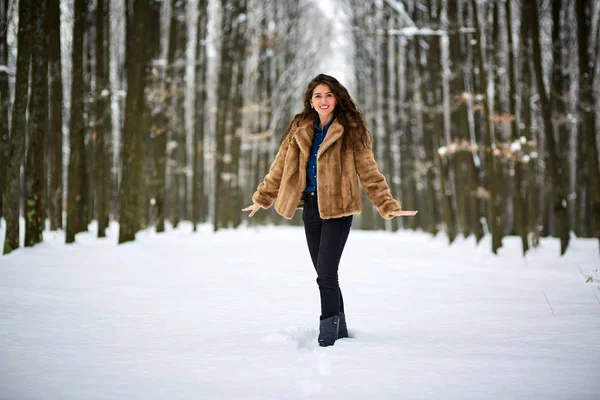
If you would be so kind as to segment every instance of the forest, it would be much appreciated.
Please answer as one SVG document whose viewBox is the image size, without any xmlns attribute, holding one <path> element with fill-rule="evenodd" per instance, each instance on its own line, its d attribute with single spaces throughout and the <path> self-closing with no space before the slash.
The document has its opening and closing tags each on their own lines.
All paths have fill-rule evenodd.
<svg viewBox="0 0 600 400">
<path fill-rule="evenodd" d="M 342 0 L 323 2 L 299 0 L 0 0 L 0 223 L 7 225 L 2 254 L 42 242 L 44 231 L 64 230 L 67 244 L 97 220 L 97 237 L 104 237 L 109 223 L 119 223 L 118 243 L 134 241 L 136 233 L 149 228 L 162 233 L 167 223 L 176 228 L 181 221 L 211 225 L 214 231 L 248 225 L 302 224 L 298 214 L 288 222 L 271 210 L 263 210 L 250 220 L 241 211 L 272 164 L 284 128 L 302 107 L 302 94 L 309 80 L 320 72 L 337 74 L 364 114 L 379 167 L 403 208 L 420 211 L 415 218 L 382 220 L 366 198 L 353 226 L 365 230 L 417 230 L 446 237 L 450 245 L 458 236 L 491 237 L 491 252 L 497 253 L 507 236 L 519 236 L 523 256 L 545 236 L 561 239 L 555 254 L 565 254 L 571 237 L 600 239 L 600 106 L 600 0 Z"/>
</svg>

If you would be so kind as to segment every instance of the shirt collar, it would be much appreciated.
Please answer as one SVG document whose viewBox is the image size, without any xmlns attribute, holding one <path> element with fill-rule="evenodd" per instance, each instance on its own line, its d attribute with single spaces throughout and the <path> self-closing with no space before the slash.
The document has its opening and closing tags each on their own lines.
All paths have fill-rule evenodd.
<svg viewBox="0 0 600 400">
<path fill-rule="evenodd" d="M 321 131 L 326 132 L 335 119 L 335 115 L 323 128 L 319 128 L 320 120 L 319 116 L 317 116 L 314 123 L 314 128 L 317 130 Z"/>
</svg>

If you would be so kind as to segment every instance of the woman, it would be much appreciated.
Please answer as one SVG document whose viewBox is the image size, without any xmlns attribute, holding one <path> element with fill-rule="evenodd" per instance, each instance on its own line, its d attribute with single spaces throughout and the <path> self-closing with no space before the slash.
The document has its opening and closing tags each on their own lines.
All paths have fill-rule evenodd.
<svg viewBox="0 0 600 400">
<path fill-rule="evenodd" d="M 304 95 L 304 110 L 296 115 L 284 132 L 277 155 L 268 173 L 252 197 L 253 204 L 241 211 L 250 211 L 250 218 L 261 208 L 267 209 L 275 203 L 275 210 L 286 219 L 291 219 L 297 208 L 303 208 L 303 219 L 308 247 L 317 276 L 321 300 L 321 311 L 318 341 L 321 346 L 332 346 L 337 339 L 348 337 L 343 300 L 338 281 L 338 266 L 352 223 L 352 215 L 360 213 L 362 208 L 358 183 L 359 179 L 369 199 L 375 206 L 383 218 L 390 219 L 396 216 L 414 216 L 418 211 L 403 211 L 392 195 L 384 177 L 379 171 L 373 155 L 370 136 L 366 128 L 362 114 L 344 86 L 331 76 L 320 74 L 309 83 Z"/>
</svg>

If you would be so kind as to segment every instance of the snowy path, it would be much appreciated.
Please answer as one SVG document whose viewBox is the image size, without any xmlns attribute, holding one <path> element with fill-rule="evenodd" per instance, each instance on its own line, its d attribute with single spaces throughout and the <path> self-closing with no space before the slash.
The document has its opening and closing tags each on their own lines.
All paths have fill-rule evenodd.
<svg viewBox="0 0 600 400">
<path fill-rule="evenodd" d="M 488 240 L 476 247 L 471 238 L 447 247 L 445 240 L 418 233 L 352 232 L 342 262 L 340 276 L 352 338 L 339 341 L 331 349 L 316 346 L 319 306 L 318 292 L 301 228 L 258 228 L 212 233 L 207 225 L 194 235 L 188 226 L 164 235 L 142 232 L 135 243 L 117 246 L 114 225 L 108 239 L 98 240 L 88 233 L 78 235 L 76 245 L 65 246 L 62 235 L 45 234 L 46 243 L 0 258 L 0 399 L 425 399 L 600 399 L 600 284 L 587 284 L 579 269 L 588 274 L 598 273 L 600 266 L 596 241 L 574 240 L 565 257 L 559 259 L 557 241 L 547 240 L 523 260 L 516 237 L 507 239 L 501 256 L 490 255 Z"/>
</svg>

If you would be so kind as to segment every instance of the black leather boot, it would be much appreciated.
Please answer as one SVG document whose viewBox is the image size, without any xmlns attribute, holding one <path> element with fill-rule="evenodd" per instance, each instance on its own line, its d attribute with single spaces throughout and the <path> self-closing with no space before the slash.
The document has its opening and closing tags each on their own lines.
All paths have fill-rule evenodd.
<svg viewBox="0 0 600 400">
<path fill-rule="evenodd" d="M 338 339 L 347 338 L 349 337 L 346 321 L 345 315 L 344 312 L 340 312 L 339 315 L 339 322 Z"/>
<path fill-rule="evenodd" d="M 338 338 L 339 327 L 339 323 L 340 319 L 338 315 L 333 316 L 320 321 L 320 324 L 318 340 L 320 346 L 324 347 L 328 346 L 332 346 Z"/>
</svg>

